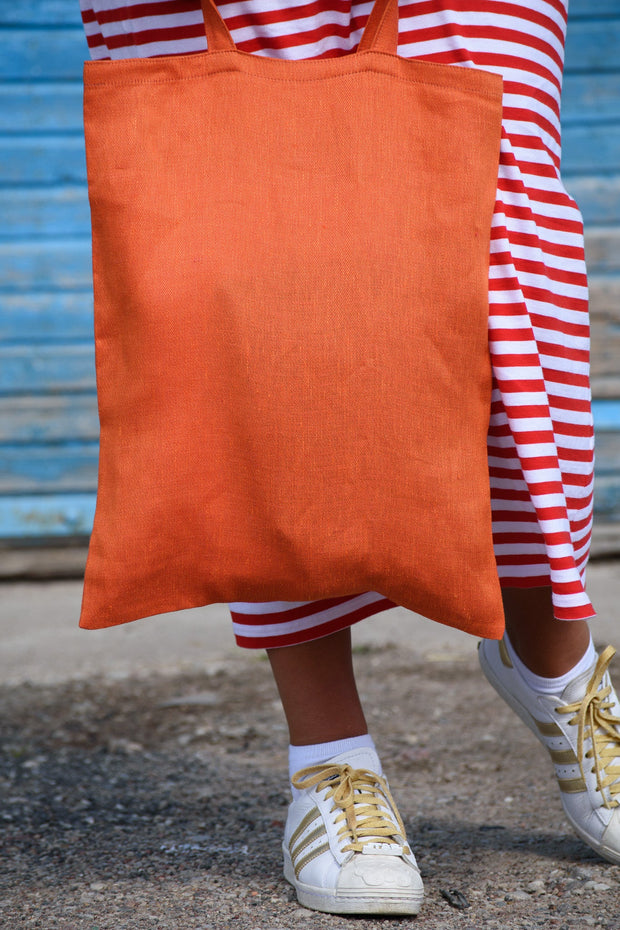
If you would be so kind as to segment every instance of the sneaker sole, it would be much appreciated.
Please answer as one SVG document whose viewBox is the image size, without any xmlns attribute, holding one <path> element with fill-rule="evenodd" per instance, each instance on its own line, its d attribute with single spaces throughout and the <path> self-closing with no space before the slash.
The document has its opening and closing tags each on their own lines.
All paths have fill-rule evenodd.
<svg viewBox="0 0 620 930">
<path fill-rule="evenodd" d="M 423 887 L 418 891 L 401 893 L 394 891 L 388 893 L 380 890 L 366 892 L 362 895 L 358 892 L 331 894 L 326 889 L 305 884 L 297 879 L 290 857 L 285 848 L 284 853 L 284 877 L 295 889 L 299 903 L 309 909 L 334 914 L 412 916 L 417 915 L 423 902 L 424 894 Z"/>
<path fill-rule="evenodd" d="M 483 643 L 481 642 L 478 649 L 479 662 L 485 676 L 491 685 L 513 710 L 536 737 L 538 742 L 540 743 L 537 727 L 532 716 L 526 707 L 509 691 L 505 688 L 492 669 L 485 655 Z M 608 861 L 620 864 L 620 854 L 603 844 L 577 824 L 565 806 L 561 791 L 560 798 L 566 818 L 577 835 L 602 857 Z"/>
</svg>

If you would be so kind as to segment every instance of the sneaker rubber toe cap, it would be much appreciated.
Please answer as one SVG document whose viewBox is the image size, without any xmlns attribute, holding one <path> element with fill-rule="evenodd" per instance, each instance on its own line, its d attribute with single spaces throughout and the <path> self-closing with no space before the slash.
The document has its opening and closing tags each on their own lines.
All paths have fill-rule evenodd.
<svg viewBox="0 0 620 930">
<path fill-rule="evenodd" d="M 377 855 L 356 855 L 342 867 L 338 881 L 338 892 L 361 891 L 370 892 L 374 890 L 378 892 L 391 890 L 405 894 L 410 892 L 421 893 L 422 889 L 422 882 L 419 871 L 412 865 L 401 859 Z"/>
</svg>

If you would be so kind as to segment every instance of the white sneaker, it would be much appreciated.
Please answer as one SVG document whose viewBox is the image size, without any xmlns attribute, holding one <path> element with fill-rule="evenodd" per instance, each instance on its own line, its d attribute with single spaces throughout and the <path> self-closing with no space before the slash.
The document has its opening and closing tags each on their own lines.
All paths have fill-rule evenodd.
<svg viewBox="0 0 620 930">
<path fill-rule="evenodd" d="M 611 646 L 607 647 L 590 669 L 570 682 L 559 695 L 544 695 L 531 690 L 513 664 L 503 641 L 483 640 L 479 646 L 479 660 L 484 673 L 491 684 L 521 718 L 548 750 L 554 764 L 566 816 L 578 835 L 604 858 L 620 864 L 620 715 L 620 704 L 612 685 L 608 668 L 615 651 Z"/>
<path fill-rule="evenodd" d="M 315 910 L 338 914 L 373 914 L 417 915 L 423 899 L 423 887 L 416 861 L 407 843 L 405 831 L 385 778 L 375 773 L 381 768 L 376 753 L 369 747 L 336 756 L 324 764 L 311 766 L 296 773 L 291 783 L 302 793 L 290 804 L 283 843 L 285 878 L 295 887 L 300 904 Z"/>
</svg>

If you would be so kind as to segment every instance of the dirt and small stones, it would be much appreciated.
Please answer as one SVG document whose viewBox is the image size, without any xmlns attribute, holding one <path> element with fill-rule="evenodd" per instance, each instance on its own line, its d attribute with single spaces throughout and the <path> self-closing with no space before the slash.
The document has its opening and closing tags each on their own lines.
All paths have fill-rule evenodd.
<svg viewBox="0 0 620 930">
<path fill-rule="evenodd" d="M 301 907 L 282 875 L 280 843 L 288 800 L 286 730 L 267 662 L 248 655 L 197 674 L 131 679 L 78 681 L 56 686 L 0 688 L 2 747 L 0 758 L 0 928 L 48 930 L 288 930 L 377 930 L 388 927 L 460 930 L 582 930 L 586 927 L 620 930 L 620 867 L 602 861 L 572 833 L 564 819 L 548 759 L 533 737 L 496 698 L 473 662 L 435 661 L 427 665 L 404 649 L 368 649 L 356 656 L 359 685 L 375 738 L 425 881 L 426 899 L 419 918 L 356 919 L 313 913 Z M 458 893 L 470 906 L 457 907 Z"/>
<path fill-rule="evenodd" d="M 544 881 L 540 879 L 537 879 L 528 883 L 525 890 L 532 895 L 540 895 L 545 894 L 546 890 Z"/>
<path fill-rule="evenodd" d="M 192 693 L 181 695 L 176 695 L 160 703 L 158 707 L 165 708 L 172 707 L 195 706 L 212 706 L 217 705 L 220 701 L 220 697 L 217 692 L 211 691 L 201 691 L 203 692 Z"/>
<path fill-rule="evenodd" d="M 610 891 L 613 887 L 611 885 L 604 882 L 590 881 L 584 882 L 583 889 L 582 887 L 583 892 L 596 892 L 594 893 Z"/>
<path fill-rule="evenodd" d="M 529 897 L 528 893 L 524 891 L 519 890 L 509 892 L 505 896 L 505 900 L 508 902 L 523 901 L 527 901 Z"/>
</svg>

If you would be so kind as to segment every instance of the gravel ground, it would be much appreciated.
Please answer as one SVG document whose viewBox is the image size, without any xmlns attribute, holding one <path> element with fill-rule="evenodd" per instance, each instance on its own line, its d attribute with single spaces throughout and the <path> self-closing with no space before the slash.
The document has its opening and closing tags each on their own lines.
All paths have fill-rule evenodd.
<svg viewBox="0 0 620 930">
<path fill-rule="evenodd" d="M 267 662 L 254 656 L 225 661 L 198 674 L 78 681 L 51 686 L 20 685 L 0 690 L 3 739 L 0 772 L 3 866 L 0 878 L 0 927 L 80 930 L 213 930 L 231 927 L 246 930 L 406 927 L 470 930 L 620 928 L 620 867 L 605 863 L 575 837 L 565 823 L 547 755 L 507 707 L 499 703 L 472 660 L 423 662 L 413 653 L 389 647 L 358 650 L 355 662 L 369 721 L 423 873 L 428 897 L 419 918 L 372 920 L 322 915 L 300 908 L 281 874 L 280 842 L 287 802 L 285 726 Z"/>
</svg>

